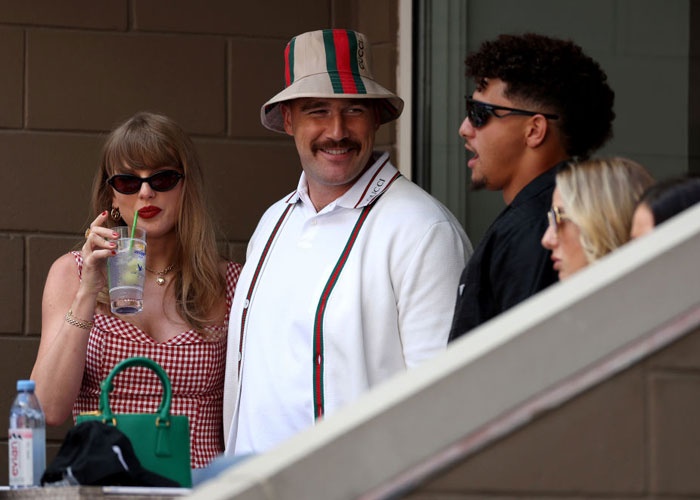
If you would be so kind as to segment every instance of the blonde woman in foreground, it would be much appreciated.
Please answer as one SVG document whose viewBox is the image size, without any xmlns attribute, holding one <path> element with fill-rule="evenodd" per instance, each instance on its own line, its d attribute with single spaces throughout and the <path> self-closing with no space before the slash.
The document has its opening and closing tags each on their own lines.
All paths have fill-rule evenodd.
<svg viewBox="0 0 700 500">
<path fill-rule="evenodd" d="M 549 225 L 542 239 L 542 245 L 552 251 L 553 268 L 559 273 L 559 279 L 563 280 L 629 241 L 629 237 L 633 214 L 638 200 L 642 193 L 655 182 L 646 169 L 634 161 L 619 157 L 607 159 L 593 159 L 578 163 L 569 163 L 556 174 L 556 187 L 553 193 L 552 206 L 548 213 Z"/>
</svg>

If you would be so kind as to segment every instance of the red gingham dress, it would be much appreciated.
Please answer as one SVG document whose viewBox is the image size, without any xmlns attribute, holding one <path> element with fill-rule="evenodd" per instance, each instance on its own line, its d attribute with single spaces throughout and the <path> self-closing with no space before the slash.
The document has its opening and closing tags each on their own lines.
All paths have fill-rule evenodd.
<svg viewBox="0 0 700 500">
<path fill-rule="evenodd" d="M 191 468 L 205 467 L 219 454 L 223 452 L 222 421 L 222 408 L 228 321 L 235 288 L 241 269 L 239 264 L 228 262 L 226 277 L 226 290 L 227 310 L 224 323 L 209 330 L 209 335 L 205 338 L 194 330 L 184 332 L 163 343 L 157 343 L 148 335 L 133 325 L 116 317 L 97 314 L 93 316 L 94 325 L 89 335 L 85 369 L 79 394 L 73 406 L 73 418 L 83 412 L 96 411 L 99 405 L 100 383 L 117 363 L 126 358 L 137 356 L 147 357 L 161 365 L 168 375 L 172 386 L 171 415 L 188 415 L 190 428 Z M 110 394 L 110 406 L 114 413 L 155 413 L 162 399 L 162 384 L 153 371 L 142 367 L 133 367 L 120 373 L 114 380 L 114 388 Z M 82 272 L 82 255 L 78 252 L 72 252 L 77 263 L 79 276 Z"/>
</svg>

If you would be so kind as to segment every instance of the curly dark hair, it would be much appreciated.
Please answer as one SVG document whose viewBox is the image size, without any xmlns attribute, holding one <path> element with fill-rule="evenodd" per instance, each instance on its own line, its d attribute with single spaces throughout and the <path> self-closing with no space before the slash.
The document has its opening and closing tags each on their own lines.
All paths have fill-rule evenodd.
<svg viewBox="0 0 700 500">
<path fill-rule="evenodd" d="M 496 40 L 483 42 L 478 51 L 471 54 L 466 59 L 467 75 L 475 79 L 479 86 L 484 78 L 500 79 L 506 83 L 506 97 L 542 106 L 558 115 L 557 125 L 561 132 L 566 152 L 573 157 L 586 158 L 590 153 L 603 145 L 612 135 L 614 92 L 607 83 L 607 76 L 598 63 L 583 53 L 581 47 L 572 42 L 531 33 L 520 35 L 500 35 Z"/>
</svg>

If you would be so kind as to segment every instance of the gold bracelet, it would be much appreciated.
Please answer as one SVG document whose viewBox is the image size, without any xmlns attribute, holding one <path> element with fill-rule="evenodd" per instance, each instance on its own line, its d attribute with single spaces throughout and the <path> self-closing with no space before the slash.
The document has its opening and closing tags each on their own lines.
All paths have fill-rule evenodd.
<svg viewBox="0 0 700 500">
<path fill-rule="evenodd" d="M 82 329 L 91 330 L 93 326 L 93 321 L 84 321 L 74 317 L 72 313 L 72 309 L 69 309 L 65 316 L 65 321 L 70 324 L 77 327 Z"/>
</svg>

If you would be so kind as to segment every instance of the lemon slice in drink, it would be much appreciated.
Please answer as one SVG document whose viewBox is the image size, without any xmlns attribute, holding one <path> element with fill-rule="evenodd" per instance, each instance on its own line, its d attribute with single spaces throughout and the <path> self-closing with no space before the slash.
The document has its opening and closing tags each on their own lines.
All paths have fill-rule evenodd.
<svg viewBox="0 0 700 500">
<path fill-rule="evenodd" d="M 139 259 L 131 258 L 125 267 L 122 272 L 121 281 L 122 285 L 129 286 L 129 285 L 133 286 L 138 284 L 140 280 L 139 279 L 140 274 L 143 268 L 141 264 Z"/>
</svg>

